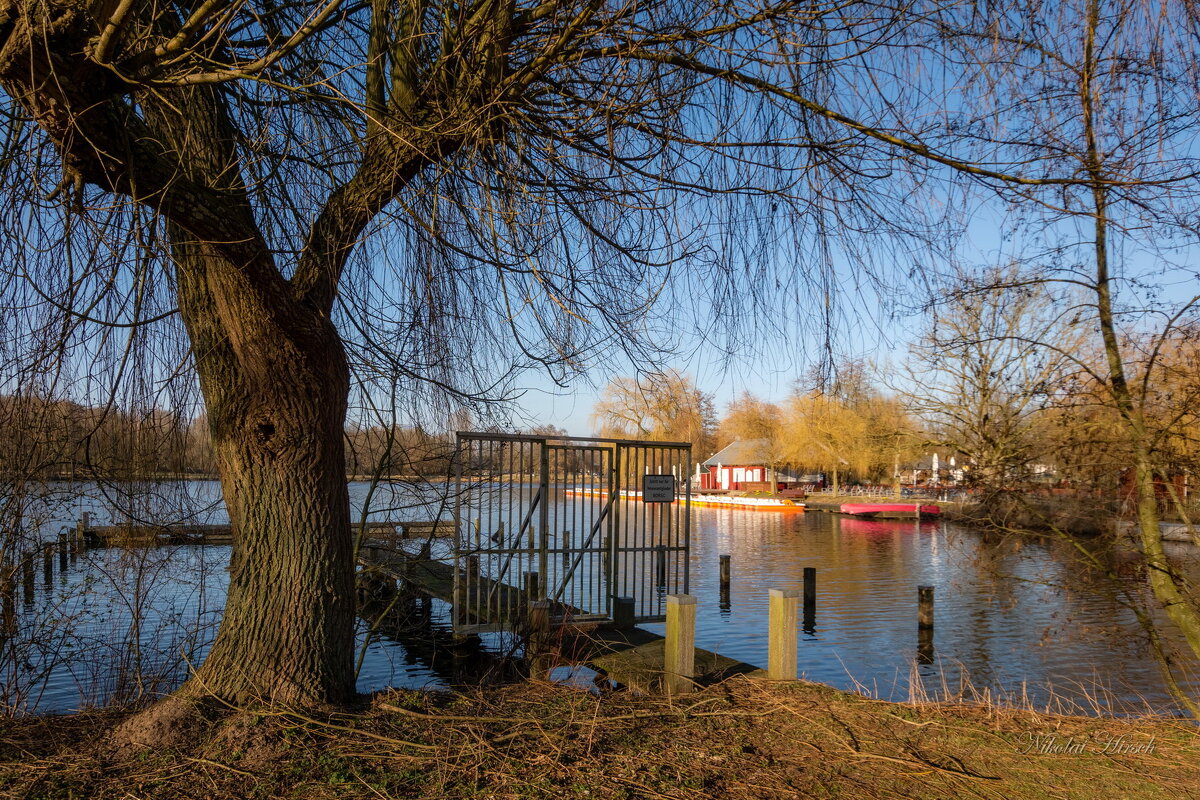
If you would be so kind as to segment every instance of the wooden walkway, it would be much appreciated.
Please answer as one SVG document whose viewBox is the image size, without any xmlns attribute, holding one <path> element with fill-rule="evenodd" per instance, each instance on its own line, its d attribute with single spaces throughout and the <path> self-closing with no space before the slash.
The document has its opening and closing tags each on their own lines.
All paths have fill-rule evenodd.
<svg viewBox="0 0 1200 800">
<path fill-rule="evenodd" d="M 549 652 L 540 658 L 543 670 L 549 664 L 587 664 L 618 683 L 644 691 L 656 692 L 662 689 L 665 637 L 638 627 L 618 629 L 608 619 L 599 619 L 580 610 L 559 603 L 550 609 L 550 633 L 546 638 Z M 486 603 L 470 602 L 455 605 L 454 588 L 454 569 L 450 564 L 405 552 L 384 543 L 372 542 L 360 552 L 359 561 L 366 570 L 373 570 L 405 585 L 409 590 L 435 597 L 453 605 L 462 613 L 490 606 Z M 528 624 L 531 603 L 522 589 L 483 577 L 473 580 L 472 591 L 492 595 L 491 610 L 503 610 L 512 616 L 498 620 L 473 614 L 465 619 L 469 623 L 507 623 L 518 629 Z M 757 677 L 765 676 L 765 672 L 756 666 L 701 649 L 695 649 L 695 670 L 697 683 L 712 683 L 734 674 L 745 674 Z"/>
<path fill-rule="evenodd" d="M 75 530 L 76 535 L 80 535 L 89 547 L 117 547 L 121 546 L 140 547 L 167 545 L 228 545 L 232 543 L 231 525 L 145 525 L 133 523 L 109 526 L 92 526 L 81 521 Z M 448 522 L 414 521 L 368 522 L 365 527 L 366 536 L 376 540 L 419 539 L 431 537 L 448 537 L 453 535 L 453 524 Z M 356 534 L 363 527 L 357 524 L 351 527 Z"/>
<path fill-rule="evenodd" d="M 377 571 L 422 593 L 449 603 L 460 613 L 468 613 L 467 622 L 481 624 L 526 620 L 528 616 L 528 597 L 518 588 L 480 576 L 474 579 L 464 603 L 454 596 L 454 567 L 444 562 L 411 554 L 385 543 L 374 541 L 366 544 L 360 551 L 359 563 L 366 568 Z M 468 611 L 482 608 L 504 612 L 506 619 L 498 620 Z"/>
</svg>

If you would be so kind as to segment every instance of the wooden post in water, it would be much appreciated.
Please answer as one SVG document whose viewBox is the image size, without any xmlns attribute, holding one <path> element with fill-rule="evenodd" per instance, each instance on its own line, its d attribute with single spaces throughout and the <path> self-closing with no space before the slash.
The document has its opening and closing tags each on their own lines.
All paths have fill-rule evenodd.
<svg viewBox="0 0 1200 800">
<path fill-rule="evenodd" d="M 812 567 L 805 567 L 803 570 L 803 591 L 804 613 L 805 617 L 815 617 L 816 593 L 816 568 Z"/>
<path fill-rule="evenodd" d="M 661 587 L 665 587 L 667 580 L 667 555 L 665 545 L 659 545 L 655 546 L 655 570 L 657 586 Z"/>
<path fill-rule="evenodd" d="M 76 530 L 76 534 L 75 541 L 73 545 L 73 553 L 82 552 L 86 546 L 86 535 L 92 529 L 90 512 L 82 512 Z"/>
<path fill-rule="evenodd" d="M 59 567 L 60 573 L 66 571 L 68 567 L 68 537 L 66 533 L 59 533 L 57 539 Z"/>
<path fill-rule="evenodd" d="M 695 676 L 695 641 L 696 599 L 690 595 L 670 594 L 666 596 L 666 638 L 664 644 L 664 688 L 669 696 L 691 692 L 693 686 L 693 680 Z"/>
<path fill-rule="evenodd" d="M 720 592 L 722 597 L 726 597 L 730 592 L 731 574 L 731 556 L 727 554 L 723 554 L 719 556 L 720 572 Z M 723 602 L 728 602 L 724 599 Z"/>
<path fill-rule="evenodd" d="M 0 603 L 2 607 L 3 630 L 8 635 L 14 635 L 16 630 L 15 587 L 15 566 L 7 562 L 2 562 L 0 566 Z"/>
<path fill-rule="evenodd" d="M 44 584 L 47 591 L 52 587 L 53 579 L 53 564 L 54 544 L 51 542 L 47 542 L 42 545 L 43 565 L 43 574 Z"/>
<path fill-rule="evenodd" d="M 932 630 L 934 626 L 934 586 L 923 585 L 918 587 L 918 626 L 919 630 Z"/>
<path fill-rule="evenodd" d="M 23 600 L 26 605 L 32 605 L 35 599 L 35 572 L 34 565 L 35 551 L 26 552 L 22 557 L 21 562 L 23 593 Z"/>
<path fill-rule="evenodd" d="M 799 592 L 794 589 L 769 589 L 769 634 L 768 677 L 773 680 L 794 680 L 798 677 L 797 636 L 798 625 Z"/>
<path fill-rule="evenodd" d="M 918 632 L 917 655 L 917 663 L 923 665 L 932 665 L 934 661 L 933 628 L 919 628 Z"/>
</svg>

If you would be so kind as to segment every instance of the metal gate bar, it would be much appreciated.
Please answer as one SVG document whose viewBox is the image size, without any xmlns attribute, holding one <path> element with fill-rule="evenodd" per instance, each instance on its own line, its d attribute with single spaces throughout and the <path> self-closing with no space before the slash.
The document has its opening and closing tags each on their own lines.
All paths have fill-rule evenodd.
<svg viewBox="0 0 1200 800">
<path fill-rule="evenodd" d="M 610 617 L 613 597 L 632 597 L 635 603 L 635 621 L 658 621 L 665 617 L 665 594 L 688 591 L 689 520 L 691 449 L 689 444 L 590 438 L 458 432 L 455 462 L 454 627 L 461 632 L 519 628 L 531 600 L 551 598 L 559 615 L 598 619 Z M 644 475 L 673 475 L 675 503 L 643 503 L 642 479 Z M 536 592 L 527 578 L 536 573 Z"/>
</svg>

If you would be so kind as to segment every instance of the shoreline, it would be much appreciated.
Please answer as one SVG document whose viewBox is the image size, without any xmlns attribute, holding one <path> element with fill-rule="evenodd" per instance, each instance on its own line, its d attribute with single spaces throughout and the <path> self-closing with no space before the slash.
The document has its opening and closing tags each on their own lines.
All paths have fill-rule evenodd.
<svg viewBox="0 0 1200 800">
<path fill-rule="evenodd" d="M 218 800 L 249 797 L 362 798 L 560 798 L 620 800 L 642 798 L 754 800 L 779 797 L 941 798 L 967 796 L 1020 800 L 1049 797 L 1091 800 L 1101 785 L 1108 796 L 1141 799 L 1200 794 L 1200 737 L 1193 722 L 1178 719 L 1082 717 L 972 703 L 886 702 L 803 681 L 771 682 L 736 678 L 672 700 L 620 691 L 599 694 L 536 681 L 468 690 L 462 693 L 396 690 L 371 695 L 358 709 L 340 713 L 259 709 L 231 715 L 188 731 L 186 741 L 121 756 L 107 744 L 108 732 L 130 712 L 92 712 L 65 717 L 11 720 L 0 733 L 0 799 L 170 797 Z"/>
</svg>

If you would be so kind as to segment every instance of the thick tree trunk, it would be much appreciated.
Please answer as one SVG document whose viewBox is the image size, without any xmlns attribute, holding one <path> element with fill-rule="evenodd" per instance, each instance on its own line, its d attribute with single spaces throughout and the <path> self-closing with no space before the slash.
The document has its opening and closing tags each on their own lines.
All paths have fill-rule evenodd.
<svg viewBox="0 0 1200 800">
<path fill-rule="evenodd" d="M 234 534 L 230 587 L 222 626 L 207 659 L 180 694 L 184 697 L 207 695 L 233 705 L 260 702 L 303 705 L 344 702 L 353 695 L 353 568 L 342 438 L 349 384 L 345 352 L 329 317 L 340 265 L 370 217 L 424 161 L 413 157 L 399 166 L 380 155 L 366 172 L 337 191 L 293 271 L 306 277 L 299 288 L 285 278 L 260 228 L 244 178 L 245 172 L 226 87 L 202 85 L 135 90 L 118 79 L 116 72 L 90 58 L 97 32 L 111 15 L 124 15 L 123 37 L 166 40 L 179 30 L 180 20 L 150 4 L 88 6 L 55 0 L 49 3 L 0 3 L 0 85 L 54 141 L 63 159 L 67 183 L 90 184 L 149 207 L 167 219 L 181 315 L 190 336 L 218 468 Z M 131 739 L 150 744 L 172 713 L 153 712 Z"/>
<path fill-rule="evenodd" d="M 353 695 L 353 567 L 343 437 L 349 374 L 341 343 L 328 317 L 281 296 L 267 309 L 262 292 L 239 281 L 210 247 L 187 241 L 175 230 L 180 307 L 192 340 L 222 487 L 234 533 L 229 592 L 222 626 L 206 660 L 183 694 L 207 693 L 234 704 L 266 702 L 296 706 L 345 702 Z"/>
</svg>

